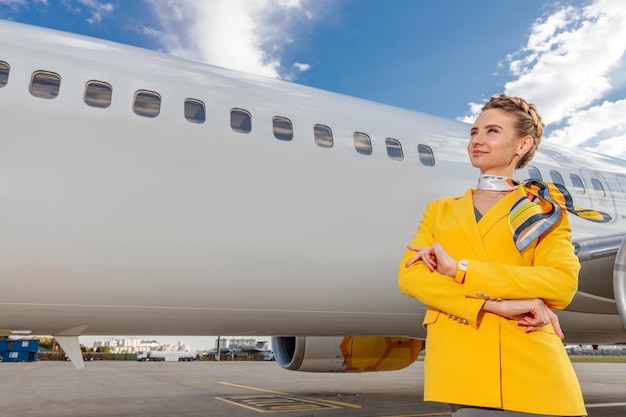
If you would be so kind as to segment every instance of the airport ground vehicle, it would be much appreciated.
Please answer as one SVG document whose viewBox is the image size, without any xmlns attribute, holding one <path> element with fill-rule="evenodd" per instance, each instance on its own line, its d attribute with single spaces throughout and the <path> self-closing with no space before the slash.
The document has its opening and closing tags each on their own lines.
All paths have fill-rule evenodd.
<svg viewBox="0 0 626 417">
<path fill-rule="evenodd" d="M 196 352 L 192 352 L 178 351 L 174 352 L 160 351 L 141 351 L 137 353 L 137 360 L 140 361 L 192 361 L 200 359 L 200 355 Z"/>
</svg>

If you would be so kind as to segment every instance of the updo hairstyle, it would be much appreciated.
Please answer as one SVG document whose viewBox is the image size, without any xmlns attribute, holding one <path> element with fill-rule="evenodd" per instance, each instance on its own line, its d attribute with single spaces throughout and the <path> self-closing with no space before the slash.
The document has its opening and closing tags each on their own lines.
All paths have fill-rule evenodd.
<svg viewBox="0 0 626 417">
<path fill-rule="evenodd" d="M 533 157 L 541 141 L 544 127 L 544 125 L 541 121 L 541 116 L 538 114 L 536 106 L 519 97 L 511 97 L 504 94 L 499 95 L 501 96 L 493 97 L 483 106 L 482 111 L 490 109 L 500 109 L 512 115 L 515 119 L 515 127 L 517 136 L 520 138 L 530 135 L 533 139 L 533 145 L 529 151 L 521 157 L 516 166 L 516 169 L 524 168 Z"/>
</svg>

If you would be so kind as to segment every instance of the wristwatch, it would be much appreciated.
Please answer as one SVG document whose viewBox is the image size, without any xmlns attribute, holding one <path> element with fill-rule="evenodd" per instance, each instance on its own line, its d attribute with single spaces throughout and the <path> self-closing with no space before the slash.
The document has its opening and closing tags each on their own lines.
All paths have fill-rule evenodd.
<svg viewBox="0 0 626 417">
<path fill-rule="evenodd" d="M 464 259 L 461 259 L 457 264 L 457 272 L 455 276 L 455 281 L 461 284 L 464 280 L 465 276 L 468 266 L 468 260 Z"/>
</svg>

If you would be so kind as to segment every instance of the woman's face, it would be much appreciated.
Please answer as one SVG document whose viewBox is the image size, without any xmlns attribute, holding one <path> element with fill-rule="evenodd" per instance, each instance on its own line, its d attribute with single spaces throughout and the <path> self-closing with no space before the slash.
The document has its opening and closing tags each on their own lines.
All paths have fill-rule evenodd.
<svg viewBox="0 0 626 417">
<path fill-rule="evenodd" d="M 488 174 L 513 177 L 518 160 L 529 150 L 527 137 L 532 142 L 532 138 L 528 136 L 523 140 L 517 137 L 514 124 L 515 118 L 505 111 L 498 109 L 489 109 L 482 112 L 476 120 L 470 131 L 470 139 L 468 145 L 468 152 L 471 163 L 483 173 Z"/>
</svg>

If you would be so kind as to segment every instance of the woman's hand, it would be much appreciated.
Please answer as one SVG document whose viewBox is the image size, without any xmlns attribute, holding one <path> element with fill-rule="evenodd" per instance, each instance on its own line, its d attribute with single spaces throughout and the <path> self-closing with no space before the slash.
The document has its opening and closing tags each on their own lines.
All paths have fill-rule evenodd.
<svg viewBox="0 0 626 417">
<path fill-rule="evenodd" d="M 546 306 L 547 312 L 549 318 L 549 322 L 552 323 L 554 329 L 556 334 L 563 340 L 565 336 L 561 329 L 558 317 L 555 313 Z M 523 319 L 517 322 L 521 326 L 526 326 L 526 332 L 529 333 L 543 326 L 537 326 L 539 327 L 534 326 L 531 322 L 526 320 L 527 319 Z"/>
<path fill-rule="evenodd" d="M 434 260 L 428 255 L 429 247 L 419 246 L 410 246 L 410 245 L 406 247 L 408 250 L 416 252 L 416 255 L 407 262 L 405 266 L 407 268 L 421 260 L 426 264 L 431 272 L 436 268 L 436 264 Z"/>
<path fill-rule="evenodd" d="M 518 300 L 509 300 L 495 301 L 487 300 L 483 306 L 483 311 L 491 312 L 504 317 L 518 321 L 518 325 L 526 327 L 526 334 L 543 327 L 551 322 L 557 335 L 564 340 L 564 335 L 560 327 L 558 317 L 545 303 L 542 299 L 520 299 Z"/>
<path fill-rule="evenodd" d="M 405 265 L 408 267 L 421 260 L 425 263 L 431 272 L 435 270 L 444 275 L 454 278 L 457 272 L 457 261 L 449 255 L 439 243 L 435 242 L 430 246 L 407 246 L 407 249 L 418 253 Z"/>
</svg>

